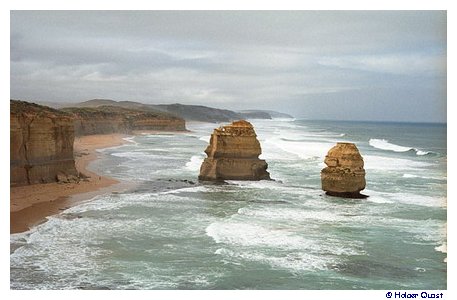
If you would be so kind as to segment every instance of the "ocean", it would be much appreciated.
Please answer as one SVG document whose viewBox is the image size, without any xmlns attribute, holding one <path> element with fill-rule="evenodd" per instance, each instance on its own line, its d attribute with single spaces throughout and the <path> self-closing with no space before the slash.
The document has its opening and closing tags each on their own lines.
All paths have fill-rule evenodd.
<svg viewBox="0 0 457 300">
<path fill-rule="evenodd" d="M 217 124 L 191 123 L 187 125 L 191 132 L 180 134 L 141 135 L 129 137 L 127 145 L 99 150 L 104 156 L 90 165 L 91 169 L 114 178 L 135 183 L 133 189 L 98 196 L 49 218 L 46 222 L 24 233 L 10 235 L 10 285 L 12 289 L 287 289 L 299 290 L 447 289 L 447 152 L 445 124 L 353 122 L 278 119 L 252 121 L 262 147 L 262 158 L 266 160 L 273 181 L 228 181 L 223 184 L 200 183 L 197 178 L 210 135 Z M 321 190 L 320 174 L 327 151 L 339 141 L 355 143 L 364 159 L 367 187 L 362 193 L 370 197 L 364 199 L 346 199 L 328 196 Z"/>
</svg>

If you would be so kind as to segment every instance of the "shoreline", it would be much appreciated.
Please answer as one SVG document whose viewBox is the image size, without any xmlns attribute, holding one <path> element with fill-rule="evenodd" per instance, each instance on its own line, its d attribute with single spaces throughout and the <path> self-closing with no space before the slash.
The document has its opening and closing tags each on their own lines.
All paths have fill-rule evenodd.
<svg viewBox="0 0 457 300">
<path fill-rule="evenodd" d="M 24 232 L 37 225 L 45 222 L 47 217 L 61 212 L 84 201 L 99 195 L 115 191 L 124 190 L 132 185 L 127 182 L 121 182 L 115 179 L 97 174 L 88 169 L 88 165 L 95 160 L 101 155 L 95 150 L 118 146 L 128 143 L 124 138 L 130 136 L 123 134 L 107 134 L 105 135 L 95 135 L 75 137 L 74 146 L 74 153 L 76 169 L 81 173 L 89 177 L 76 183 L 56 183 L 36 184 L 10 188 L 10 234 Z"/>
</svg>

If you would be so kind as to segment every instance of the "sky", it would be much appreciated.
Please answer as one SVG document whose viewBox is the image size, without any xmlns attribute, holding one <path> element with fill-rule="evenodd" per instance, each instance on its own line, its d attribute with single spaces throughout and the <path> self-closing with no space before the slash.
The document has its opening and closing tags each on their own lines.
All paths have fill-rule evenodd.
<svg viewBox="0 0 457 300">
<path fill-rule="evenodd" d="M 195 104 L 235 110 L 250 109 L 270 109 L 292 114 L 296 118 L 319 119 L 424 122 L 446 122 L 446 48 L 446 11 L 429 11 L 11 11 L 10 36 L 10 95 L 12 99 L 53 102 L 79 102 L 97 98 L 135 101 L 154 104 L 165 103 Z"/>
</svg>

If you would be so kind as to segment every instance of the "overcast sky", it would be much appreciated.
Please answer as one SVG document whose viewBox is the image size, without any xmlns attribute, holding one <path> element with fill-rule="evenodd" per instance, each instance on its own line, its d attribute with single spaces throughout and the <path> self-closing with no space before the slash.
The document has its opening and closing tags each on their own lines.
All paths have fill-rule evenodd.
<svg viewBox="0 0 457 300">
<path fill-rule="evenodd" d="M 231 109 L 272 109 L 311 119 L 331 119 L 446 122 L 446 13 L 442 11 L 273 11 L 266 12 L 246 11 L 131 11 L 127 12 L 75 11 L 11 11 L 11 98 L 32 101 L 79 102 L 95 98 L 138 101 L 145 103 L 173 103 L 198 104 Z"/>
</svg>

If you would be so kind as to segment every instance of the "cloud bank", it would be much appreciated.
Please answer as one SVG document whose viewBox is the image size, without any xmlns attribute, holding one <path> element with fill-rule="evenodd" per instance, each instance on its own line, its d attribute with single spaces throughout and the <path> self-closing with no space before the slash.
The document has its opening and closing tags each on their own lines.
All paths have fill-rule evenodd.
<svg viewBox="0 0 457 300">
<path fill-rule="evenodd" d="M 11 98 L 58 102 L 74 102 L 97 98 L 139 101 L 147 103 L 178 103 L 199 104 L 232 109 L 263 108 L 288 112 L 298 117 L 318 119 L 380 120 L 446 122 L 446 13 L 442 11 L 11 11 Z"/>
</svg>

